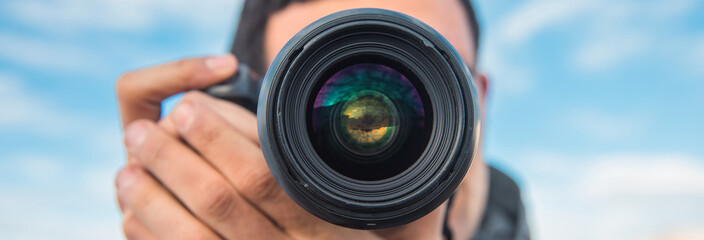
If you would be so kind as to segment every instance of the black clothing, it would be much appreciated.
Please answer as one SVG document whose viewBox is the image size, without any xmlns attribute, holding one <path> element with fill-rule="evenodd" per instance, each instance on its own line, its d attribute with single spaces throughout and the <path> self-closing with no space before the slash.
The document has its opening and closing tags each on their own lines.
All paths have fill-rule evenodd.
<svg viewBox="0 0 704 240">
<path fill-rule="evenodd" d="M 490 174 L 488 198 L 481 222 L 471 240 L 525 240 L 530 239 L 528 227 L 526 220 L 524 207 L 522 201 L 519 187 L 512 179 L 498 169 L 490 166 L 489 176 Z M 444 239 L 453 240 L 452 233 L 448 226 L 446 217 L 443 231 Z M 452 196 L 448 201 L 448 209 L 452 202 Z"/>
</svg>

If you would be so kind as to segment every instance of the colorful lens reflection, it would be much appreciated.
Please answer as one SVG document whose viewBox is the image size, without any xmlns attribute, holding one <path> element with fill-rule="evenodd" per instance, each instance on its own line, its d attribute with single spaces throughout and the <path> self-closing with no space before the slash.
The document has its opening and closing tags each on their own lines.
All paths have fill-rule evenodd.
<svg viewBox="0 0 704 240">
<path fill-rule="evenodd" d="M 383 151 L 387 149 L 396 142 L 400 132 L 423 128 L 425 115 L 422 101 L 415 87 L 403 74 L 389 67 L 379 64 L 362 63 L 349 66 L 337 72 L 325 82 L 315 99 L 312 114 L 312 128 L 314 136 L 326 136 L 317 141 L 339 141 L 339 145 L 355 154 L 366 155 Z M 330 143 L 320 143 L 325 146 Z"/>
<path fill-rule="evenodd" d="M 342 134 L 346 142 L 350 144 L 356 149 L 363 151 L 373 151 L 378 148 L 387 145 L 394 137 L 397 132 L 399 114 L 392 102 L 384 95 L 375 91 L 368 90 L 364 90 L 354 94 L 346 101 L 342 107 L 340 118 L 340 125 Z"/>
</svg>

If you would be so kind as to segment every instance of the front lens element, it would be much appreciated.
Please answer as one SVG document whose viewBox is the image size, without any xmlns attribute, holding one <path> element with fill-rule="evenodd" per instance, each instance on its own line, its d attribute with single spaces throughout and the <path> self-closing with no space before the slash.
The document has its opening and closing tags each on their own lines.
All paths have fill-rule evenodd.
<svg viewBox="0 0 704 240">
<path fill-rule="evenodd" d="M 344 175 L 357 179 L 368 180 L 386 178 L 402 172 L 416 160 L 419 151 L 409 151 L 409 146 L 422 149 L 426 123 L 424 106 L 416 88 L 407 77 L 394 69 L 381 64 L 361 63 L 348 66 L 335 73 L 323 84 L 314 101 L 311 118 L 311 139 L 321 158 L 331 167 Z"/>
<path fill-rule="evenodd" d="M 340 125 L 346 145 L 361 153 L 374 153 L 388 145 L 395 136 L 398 128 L 399 116 L 398 112 L 394 105 L 388 97 L 378 92 L 370 90 L 364 90 L 350 95 L 342 106 L 340 118 Z"/>
</svg>

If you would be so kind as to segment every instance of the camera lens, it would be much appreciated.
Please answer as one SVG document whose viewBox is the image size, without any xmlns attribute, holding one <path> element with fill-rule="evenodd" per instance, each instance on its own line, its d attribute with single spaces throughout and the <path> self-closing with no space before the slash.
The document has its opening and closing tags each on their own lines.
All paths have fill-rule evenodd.
<svg viewBox="0 0 704 240">
<path fill-rule="evenodd" d="M 311 141 L 320 157 L 334 170 L 350 178 L 369 181 L 380 180 L 394 176 L 409 168 L 419 156 L 419 151 L 403 151 L 404 149 L 424 147 L 423 138 L 409 138 L 411 132 L 420 133 L 425 132 L 425 120 L 424 105 L 416 88 L 406 76 L 390 67 L 381 64 L 361 63 L 348 66 L 337 72 L 324 82 L 317 94 L 313 103 L 311 122 Z"/>
<path fill-rule="evenodd" d="M 339 130 L 343 144 L 346 148 L 354 154 L 361 155 L 370 155 L 379 152 L 387 147 L 391 141 L 396 136 L 398 125 L 398 113 L 394 105 L 387 96 L 378 92 L 369 90 L 364 90 L 351 94 L 345 99 L 341 108 L 337 108 L 334 114 L 334 119 L 329 119 L 337 129 L 333 129 L 337 136 Z"/>
<path fill-rule="evenodd" d="M 427 25 L 404 14 L 381 9 L 352 9 L 332 14 L 313 23 L 294 36 L 276 56 L 264 78 L 259 96 L 257 113 L 260 144 L 269 168 L 283 190 L 298 204 L 311 213 L 329 222 L 350 228 L 371 229 L 387 228 L 411 222 L 431 212 L 449 198 L 463 179 L 477 148 L 479 117 L 476 95 L 469 70 L 459 55 L 443 37 Z"/>
</svg>

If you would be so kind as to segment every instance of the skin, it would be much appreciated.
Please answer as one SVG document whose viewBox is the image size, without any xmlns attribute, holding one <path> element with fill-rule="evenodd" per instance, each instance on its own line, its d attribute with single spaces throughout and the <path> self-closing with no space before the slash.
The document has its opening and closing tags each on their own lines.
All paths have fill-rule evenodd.
<svg viewBox="0 0 704 240">
<path fill-rule="evenodd" d="M 118 202 L 123 214 L 123 229 L 127 239 L 408 239 L 442 239 L 442 222 L 447 213 L 450 227 L 457 239 L 468 239 L 478 224 L 485 205 L 488 183 L 487 169 L 480 152 L 473 162 L 469 172 L 455 194 L 455 200 L 448 213 L 444 204 L 423 218 L 403 226 L 377 231 L 364 231 L 339 227 L 318 219 L 295 204 L 276 183 L 266 165 L 259 144 L 256 128 L 256 116 L 241 107 L 194 91 L 188 92 L 170 115 L 160 118 L 160 102 L 171 95 L 212 85 L 227 78 L 236 71 L 237 60 L 233 55 L 187 59 L 127 73 L 118 79 L 116 87 L 125 134 L 125 145 L 128 152 L 128 164 L 117 174 L 116 183 Z M 474 45 L 463 8 L 457 0 L 390 0 L 384 1 L 352 0 L 327 0 L 292 4 L 271 17 L 265 31 L 265 55 L 270 62 L 290 37 L 311 22 L 331 13 L 350 8 L 371 7 L 388 9 L 408 14 L 430 25 L 443 35 L 458 51 L 470 68 L 474 70 L 476 55 Z M 483 74 L 474 74 L 483 113 L 488 81 Z"/>
</svg>

